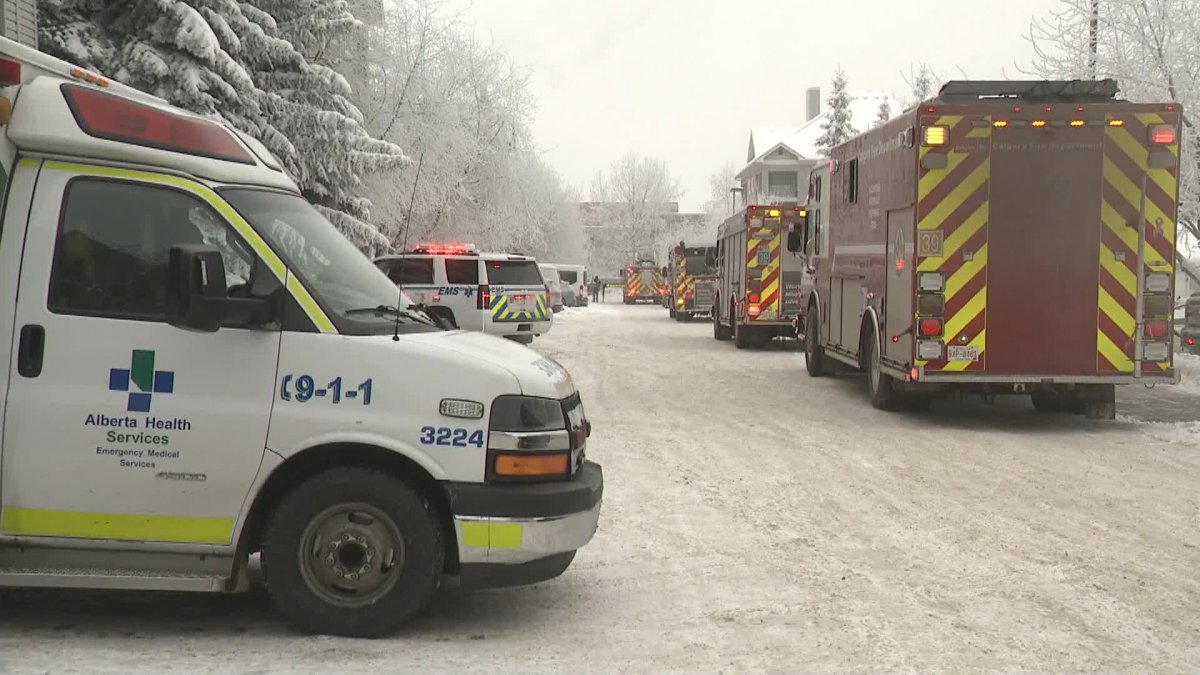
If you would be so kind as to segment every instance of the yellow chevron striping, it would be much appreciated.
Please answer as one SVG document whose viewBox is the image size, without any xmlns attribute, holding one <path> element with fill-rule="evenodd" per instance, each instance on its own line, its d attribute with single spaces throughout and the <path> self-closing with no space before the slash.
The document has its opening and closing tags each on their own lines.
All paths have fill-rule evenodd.
<svg viewBox="0 0 1200 675">
<path fill-rule="evenodd" d="M 1103 176 L 1110 186 L 1117 191 L 1134 211 L 1139 211 L 1141 204 L 1141 186 L 1136 184 L 1117 167 L 1109 158 L 1105 157 L 1103 163 Z M 1158 222 L 1166 223 L 1171 219 L 1152 201 L 1147 199 L 1146 204 L 1146 216 L 1148 225 Z M 1147 247 L 1147 258 L 1162 259 L 1157 253 L 1152 253 L 1152 247 Z"/>
<path fill-rule="evenodd" d="M 765 287 L 764 287 L 760 293 L 760 298 L 765 298 L 770 296 L 772 292 L 778 291 L 779 286 L 779 277 L 773 280 Z"/>
<path fill-rule="evenodd" d="M 990 126 L 985 128 L 973 128 L 967 135 L 968 138 L 990 138 Z M 990 119 L 988 124 L 990 125 Z"/>
<path fill-rule="evenodd" d="M 1104 331 L 1098 328 L 1097 333 L 1097 344 L 1098 352 L 1114 366 L 1118 372 L 1133 372 L 1133 362 L 1108 336 Z"/>
<path fill-rule="evenodd" d="M 1149 151 L 1144 145 L 1137 141 L 1129 131 L 1123 127 L 1109 127 L 1108 137 L 1121 152 L 1140 169 L 1146 170 L 1148 177 L 1173 201 L 1176 197 L 1177 182 L 1168 169 L 1148 169 L 1148 163 Z M 1140 195 L 1140 185 L 1138 189 Z"/>
<path fill-rule="evenodd" d="M 1137 233 L 1132 224 L 1127 224 L 1121 216 L 1107 201 L 1103 201 L 1101 217 L 1103 223 L 1124 242 L 1130 251 L 1136 251 L 1137 245 Z M 1148 264 L 1153 266 L 1164 263 L 1162 256 L 1151 246 L 1146 246 L 1145 251 L 1146 259 Z M 1135 280 L 1131 282 L 1134 286 L 1126 286 L 1131 289 L 1137 284 L 1132 272 L 1128 272 L 1128 277 Z M 1124 277 L 1118 277 L 1122 281 L 1124 285 Z"/>
<path fill-rule="evenodd" d="M 939 185 L 946 180 L 951 173 L 959 166 L 969 154 L 951 151 L 948 155 L 948 164 L 946 169 L 928 172 L 919 179 L 918 188 L 918 199 L 923 199 Z"/>
<path fill-rule="evenodd" d="M 968 241 L 979 231 L 988 220 L 989 212 L 989 202 L 985 201 L 946 238 L 943 243 L 943 256 L 938 258 L 923 258 L 918 265 L 918 271 L 935 271 L 941 268 Z"/>
<path fill-rule="evenodd" d="M 984 353 L 986 341 L 986 328 L 978 333 L 967 345 L 978 347 L 982 359 L 984 357 Z M 947 363 L 943 370 L 960 372 L 963 371 L 973 363 L 966 361 L 952 361 Z"/>
<path fill-rule="evenodd" d="M 926 214 L 922 216 L 918 224 L 918 229 L 938 229 L 947 218 L 970 196 L 985 183 L 988 177 L 990 168 L 990 160 L 986 159 L 977 167 L 957 186 L 942 200 Z"/>
<path fill-rule="evenodd" d="M 1132 337 L 1136 328 L 1136 323 L 1132 315 L 1114 298 L 1101 286 L 1099 289 L 1099 306 L 1102 312 L 1110 318 L 1122 333 L 1128 336 Z"/>
<path fill-rule="evenodd" d="M 986 243 L 973 256 L 972 260 L 966 262 L 945 281 L 945 296 L 948 302 L 977 275 L 985 269 L 987 263 L 988 247 Z"/>
<path fill-rule="evenodd" d="M 985 285 L 969 301 L 952 316 L 948 317 L 944 329 L 944 336 L 948 340 L 955 336 L 970 324 L 986 307 L 987 289 Z"/>
<path fill-rule="evenodd" d="M 1131 296 L 1136 295 L 1136 275 L 1122 262 L 1117 261 L 1113 252 L 1106 246 L 1101 246 L 1101 257 L 1100 261 L 1102 269 L 1106 272 L 1121 286 L 1128 291 Z"/>
</svg>

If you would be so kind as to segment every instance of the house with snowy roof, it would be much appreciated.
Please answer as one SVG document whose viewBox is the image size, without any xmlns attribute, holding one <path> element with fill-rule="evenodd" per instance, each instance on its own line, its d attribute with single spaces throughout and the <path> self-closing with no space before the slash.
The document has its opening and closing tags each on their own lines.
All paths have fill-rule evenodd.
<svg viewBox="0 0 1200 675">
<path fill-rule="evenodd" d="M 822 125 L 829 116 L 829 111 L 820 110 L 820 90 L 815 87 L 808 89 L 805 121 L 801 126 L 779 127 L 759 127 L 751 130 L 745 166 L 734 176 L 740 185 L 744 204 L 766 204 L 802 201 L 806 195 L 808 174 L 823 160 L 816 143 L 823 132 Z M 904 103 L 883 91 L 861 90 L 849 92 L 850 100 L 851 123 L 856 132 L 866 131 L 875 124 L 882 104 L 887 101 L 894 116 L 904 109 Z"/>
</svg>

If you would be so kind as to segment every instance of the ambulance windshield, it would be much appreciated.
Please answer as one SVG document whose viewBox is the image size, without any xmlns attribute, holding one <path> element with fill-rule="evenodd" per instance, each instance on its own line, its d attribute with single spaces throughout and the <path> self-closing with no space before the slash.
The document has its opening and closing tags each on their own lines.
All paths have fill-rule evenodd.
<svg viewBox="0 0 1200 675">
<path fill-rule="evenodd" d="M 404 309 L 415 303 L 406 294 L 402 296 L 394 283 L 310 204 L 299 196 L 273 191 L 244 188 L 227 188 L 219 191 L 284 259 L 323 306 L 334 315 L 335 322 L 344 321 L 348 311 L 369 307 L 394 306 Z M 353 323 L 389 323 L 395 321 L 395 315 L 390 313 L 352 313 Z M 401 318 L 406 323 L 414 323 L 413 319 Z"/>
</svg>

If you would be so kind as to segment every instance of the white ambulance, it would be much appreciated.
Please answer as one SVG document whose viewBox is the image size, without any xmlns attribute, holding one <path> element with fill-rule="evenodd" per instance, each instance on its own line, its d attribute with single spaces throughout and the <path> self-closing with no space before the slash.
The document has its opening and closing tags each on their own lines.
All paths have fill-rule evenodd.
<svg viewBox="0 0 1200 675">
<path fill-rule="evenodd" d="M 418 302 L 425 311 L 452 327 L 498 335 L 526 344 L 549 331 L 553 323 L 547 296 L 548 289 L 534 258 L 506 253 L 480 252 L 472 245 L 457 244 L 447 245 L 421 244 L 408 252 L 380 256 L 373 262 L 403 291 Z"/>
<path fill-rule="evenodd" d="M 0 428 L 0 585 L 234 592 L 247 589 L 249 556 L 258 552 L 269 593 L 285 616 L 306 631 L 361 637 L 385 636 L 417 614 L 442 581 L 477 587 L 533 583 L 562 574 L 597 528 L 603 485 L 601 467 L 585 458 L 590 425 L 572 378 L 559 364 L 520 345 L 480 333 L 439 330 L 398 295 L 398 288 L 305 201 L 260 142 L 8 40 L 0 39 L 0 180 L 4 193 L 0 253 L 0 348 L 11 356 L 0 377 L 4 407 Z"/>
</svg>

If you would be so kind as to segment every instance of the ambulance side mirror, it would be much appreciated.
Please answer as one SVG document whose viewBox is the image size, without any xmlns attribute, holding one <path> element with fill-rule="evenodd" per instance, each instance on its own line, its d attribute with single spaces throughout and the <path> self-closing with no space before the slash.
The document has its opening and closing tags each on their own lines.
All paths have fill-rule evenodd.
<svg viewBox="0 0 1200 675">
<path fill-rule="evenodd" d="M 178 245 L 170 248 L 168 258 L 167 303 L 167 320 L 170 325 L 205 332 L 215 332 L 223 325 L 246 325 L 263 320 L 270 308 L 270 301 L 265 298 L 228 298 L 224 262 L 216 247 L 204 245 Z"/>
</svg>

